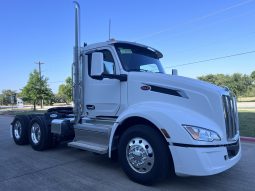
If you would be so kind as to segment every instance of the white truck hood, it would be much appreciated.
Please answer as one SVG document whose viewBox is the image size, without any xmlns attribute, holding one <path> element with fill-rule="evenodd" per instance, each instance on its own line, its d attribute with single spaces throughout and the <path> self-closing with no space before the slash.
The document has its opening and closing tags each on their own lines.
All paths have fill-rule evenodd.
<svg viewBox="0 0 255 191">
<path fill-rule="evenodd" d="M 222 100 L 222 95 L 228 93 L 224 88 L 202 81 L 184 77 L 157 73 L 139 72 L 130 72 L 128 75 L 128 105 L 131 105 L 144 102 L 151 102 L 151 101 L 163 103 L 166 105 L 169 105 L 169 109 L 177 107 L 184 110 L 189 110 L 205 117 L 212 120 L 220 126 L 224 125 L 223 111 Z M 143 90 L 142 86 L 146 86 L 147 84 L 148 88 Z"/>
<path fill-rule="evenodd" d="M 172 75 L 156 73 L 142 72 L 130 72 L 129 78 L 130 77 L 136 79 L 142 82 L 150 84 L 154 84 L 160 86 L 172 88 L 181 89 L 189 89 L 193 91 L 204 92 L 209 92 L 221 94 L 225 94 L 226 90 L 222 87 L 217 86 L 213 84 L 199 80 L 194 79 L 181 76 Z"/>
</svg>

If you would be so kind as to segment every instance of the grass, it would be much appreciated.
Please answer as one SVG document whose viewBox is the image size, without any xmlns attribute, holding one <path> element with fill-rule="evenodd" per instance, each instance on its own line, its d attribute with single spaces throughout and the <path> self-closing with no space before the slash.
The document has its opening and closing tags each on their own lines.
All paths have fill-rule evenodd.
<svg viewBox="0 0 255 191">
<path fill-rule="evenodd" d="M 239 97 L 238 100 L 240 102 L 255 102 L 255 97 Z"/>
<path fill-rule="evenodd" d="M 240 132 L 241 136 L 254 137 L 255 137 L 255 109 L 247 109 L 245 110 L 239 110 L 239 116 L 240 128 Z"/>
</svg>

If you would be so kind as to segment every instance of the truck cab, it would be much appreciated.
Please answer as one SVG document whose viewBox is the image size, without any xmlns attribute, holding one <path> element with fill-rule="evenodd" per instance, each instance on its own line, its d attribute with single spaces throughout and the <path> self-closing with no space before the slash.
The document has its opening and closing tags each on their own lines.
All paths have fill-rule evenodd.
<svg viewBox="0 0 255 191">
<path fill-rule="evenodd" d="M 28 116 L 15 118 L 12 124 L 12 132 L 14 140 L 17 144 L 23 144 L 29 142 L 35 150 L 45 150 L 55 139 L 59 142 L 68 140 L 68 146 L 101 154 L 107 154 L 109 158 L 118 156 L 122 168 L 129 178 L 141 184 L 150 184 L 162 179 L 171 173 L 181 176 L 205 176 L 220 173 L 234 166 L 241 159 L 241 153 L 238 114 L 235 95 L 227 88 L 218 86 L 205 82 L 176 75 L 166 74 L 160 60 L 164 56 L 161 52 L 153 48 L 138 43 L 113 40 L 80 47 L 79 42 L 79 7 L 76 2 L 76 34 L 74 52 L 74 61 L 72 69 L 73 79 L 73 94 L 74 108 L 65 109 L 61 108 L 51 109 L 43 116 Z"/>
<path fill-rule="evenodd" d="M 163 56 L 158 50 L 136 43 L 112 40 L 105 42 L 84 47 L 81 52 L 82 58 L 81 70 L 83 75 L 79 84 L 85 84 L 80 97 L 84 98 L 81 103 L 82 113 L 81 123 L 74 125 L 75 133 L 78 137 L 68 145 L 80 148 L 90 143 L 83 140 L 86 135 L 97 128 L 105 132 L 104 143 L 96 146 L 103 148 L 101 153 L 108 153 L 110 158 L 113 151 L 118 149 L 123 163 L 128 163 L 131 169 L 143 176 L 151 170 L 151 165 L 157 162 L 155 152 L 151 144 L 147 150 L 145 145 L 140 145 L 139 141 L 146 142 L 148 147 L 150 142 L 142 135 L 136 135 L 153 129 L 156 138 L 162 140 L 168 154 L 166 158 L 171 161 L 169 165 L 179 175 L 195 175 L 200 176 L 216 174 L 230 168 L 239 161 L 241 155 L 239 141 L 239 124 L 235 96 L 226 88 L 220 87 L 201 81 L 175 75 L 166 74 L 160 61 Z M 123 136 L 130 129 L 135 129 L 130 139 L 124 142 L 125 146 L 121 147 Z M 127 170 L 127 174 L 137 182 L 137 177 L 133 178 L 132 173 Z M 92 135 L 91 143 L 97 135 Z M 148 156 L 153 153 L 153 160 Z M 146 165 L 147 160 L 151 161 Z M 139 127 L 143 129 L 141 133 Z"/>
<path fill-rule="evenodd" d="M 142 76 L 145 72 L 149 74 L 165 74 L 164 70 L 159 60 L 162 55 L 161 53 L 153 49 L 134 43 L 111 40 L 104 43 L 101 43 L 85 47 L 82 51 L 82 61 L 84 84 L 85 85 L 83 94 L 84 94 L 84 113 L 90 117 L 103 116 L 114 117 L 118 116 L 131 105 L 136 102 L 135 98 L 138 98 L 139 94 L 143 93 L 142 89 L 138 88 L 139 91 L 128 91 L 128 89 L 133 87 L 128 85 L 137 81 L 142 82 L 144 77 Z"/>
</svg>

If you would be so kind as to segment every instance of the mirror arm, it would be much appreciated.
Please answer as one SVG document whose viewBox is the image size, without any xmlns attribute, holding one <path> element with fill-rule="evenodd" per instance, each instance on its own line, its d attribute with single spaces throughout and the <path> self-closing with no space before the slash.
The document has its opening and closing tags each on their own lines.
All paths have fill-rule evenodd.
<svg viewBox="0 0 255 191">
<path fill-rule="evenodd" d="M 102 76 L 103 78 L 116 79 L 120 80 L 121 81 L 127 81 L 127 75 L 125 74 L 115 75 L 117 74 L 104 74 L 103 72 Z"/>
<path fill-rule="evenodd" d="M 93 79 L 98 80 L 103 80 L 105 78 L 112 79 L 116 79 L 121 81 L 122 82 L 127 81 L 127 75 L 125 74 L 115 75 L 117 74 L 105 74 L 103 73 L 102 75 L 98 76 L 91 76 Z"/>
<path fill-rule="evenodd" d="M 103 80 L 103 76 L 101 75 L 99 76 L 91 76 L 92 79 L 99 80 Z"/>
<path fill-rule="evenodd" d="M 103 80 L 105 78 L 114 79 L 118 80 L 122 82 L 126 82 L 127 80 L 127 74 L 122 74 L 118 75 L 114 74 L 103 74 L 99 76 L 92 76 L 90 77 L 96 80 Z"/>
</svg>

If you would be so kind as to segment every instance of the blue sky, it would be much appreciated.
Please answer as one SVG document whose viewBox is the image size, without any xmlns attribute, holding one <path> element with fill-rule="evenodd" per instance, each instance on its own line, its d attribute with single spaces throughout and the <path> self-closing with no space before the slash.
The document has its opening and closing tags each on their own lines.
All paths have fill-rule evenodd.
<svg viewBox="0 0 255 191">
<path fill-rule="evenodd" d="M 173 66 L 237 53 L 255 50 L 255 0 L 249 0 L 134 0 L 124 1 L 110 0 L 104 1 L 80 0 L 81 10 L 81 42 L 94 43 L 108 40 L 108 21 L 111 17 L 112 27 L 112 35 L 115 39 L 133 41 L 149 45 L 162 51 L 164 55 L 162 62 L 165 67 Z M 56 92 L 59 86 L 71 72 L 72 55 L 74 36 L 74 8 L 71 0 L 0 0 L 0 91 L 4 89 L 12 89 L 18 91 L 26 85 L 29 73 L 39 66 L 33 62 L 41 61 L 45 63 L 42 67 L 42 73 L 49 78 L 50 87 Z M 211 73 L 219 73 L 230 74 L 237 72 L 248 74 L 255 70 L 255 53 L 246 55 L 179 67 L 175 67 L 181 75 L 193 78 Z"/>
</svg>

